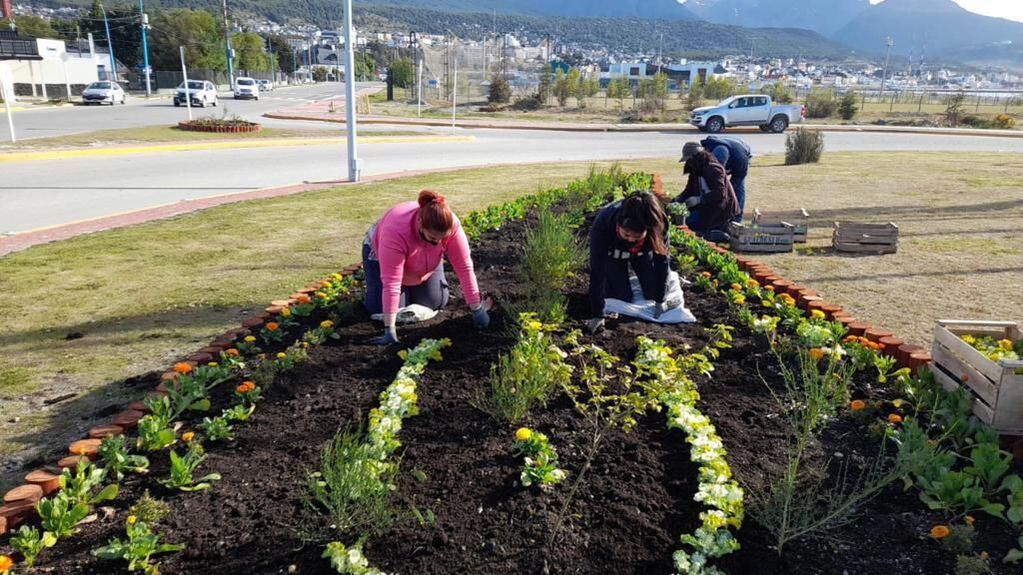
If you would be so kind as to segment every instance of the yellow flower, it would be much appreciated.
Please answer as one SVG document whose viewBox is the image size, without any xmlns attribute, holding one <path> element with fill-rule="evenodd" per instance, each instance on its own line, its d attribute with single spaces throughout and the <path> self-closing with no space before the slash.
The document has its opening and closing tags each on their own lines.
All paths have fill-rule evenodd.
<svg viewBox="0 0 1023 575">
<path fill-rule="evenodd" d="M 276 357 L 278 358 L 276 359 L 285 359 L 287 358 L 287 354 L 283 352 L 279 352 Z"/>
<path fill-rule="evenodd" d="M 969 526 L 973 525 L 975 521 L 974 517 L 970 515 L 966 515 L 964 518 L 965 523 Z"/>
<path fill-rule="evenodd" d="M 325 320 L 320 324 L 320 328 L 325 329 L 331 329 L 334 325 L 334 323 L 330 320 Z"/>
<path fill-rule="evenodd" d="M 9 572 L 12 568 L 14 566 L 14 562 L 12 558 L 6 555 L 0 555 L 0 574 L 5 574 Z"/>
<path fill-rule="evenodd" d="M 964 335 L 960 337 L 963 341 L 971 345 L 974 345 L 977 341 L 975 337 L 971 335 Z"/>
<path fill-rule="evenodd" d="M 182 434 L 181 438 L 183 442 L 189 442 L 193 440 L 195 435 L 195 433 L 191 431 Z"/>
<path fill-rule="evenodd" d="M 813 348 L 809 350 L 810 357 L 815 361 L 819 361 L 824 357 L 825 353 L 824 349 L 818 348 Z"/>
<path fill-rule="evenodd" d="M 752 288 L 756 288 L 760 286 L 760 285 L 755 279 L 751 278 L 747 280 L 747 285 Z"/>
<path fill-rule="evenodd" d="M 134 525 L 137 521 L 137 517 L 134 515 L 129 515 L 127 519 L 127 524 L 132 525 Z"/>
<path fill-rule="evenodd" d="M 543 328 L 543 324 L 540 322 L 536 320 L 532 320 L 527 323 L 526 327 L 532 330 L 540 330 Z"/>
<path fill-rule="evenodd" d="M 821 319 L 821 320 L 825 319 L 826 315 L 824 312 L 818 309 L 813 309 L 811 312 L 811 317 L 815 319 Z"/>
<path fill-rule="evenodd" d="M 1002 339 L 997 342 L 1000 349 L 1007 351 L 1013 351 L 1013 341 L 1006 339 Z"/>
<path fill-rule="evenodd" d="M 292 312 L 290 308 L 288 307 L 283 307 L 280 313 L 281 316 L 286 318 L 291 316 Z"/>
<path fill-rule="evenodd" d="M 731 284 L 730 288 L 735 291 L 741 291 L 743 286 L 737 283 L 732 283 L 734 284 Z"/>
<path fill-rule="evenodd" d="M 712 278 L 711 277 L 711 273 L 706 271 L 705 271 L 700 274 L 703 278 L 708 279 Z"/>
<path fill-rule="evenodd" d="M 741 296 L 738 296 L 733 299 L 733 303 L 736 305 L 743 305 L 747 302 L 746 301 L 745 297 Z"/>
<path fill-rule="evenodd" d="M 764 286 L 764 288 L 765 290 L 773 292 L 775 291 L 775 287 L 772 285 L 768 285 Z"/>
<path fill-rule="evenodd" d="M 218 363 L 216 362 L 210 362 L 206 365 L 208 365 L 208 367 L 218 367 Z"/>
<path fill-rule="evenodd" d="M 314 295 L 318 298 L 322 299 L 326 299 L 327 298 L 327 294 L 323 292 L 316 292 Z"/>
<path fill-rule="evenodd" d="M 942 539 L 950 535 L 951 531 L 949 527 L 945 525 L 936 525 L 931 528 L 930 533 L 931 537 L 938 539 Z"/>
<path fill-rule="evenodd" d="M 901 408 L 904 402 L 900 399 L 896 399 L 892 401 L 893 406 L 898 409 L 899 408 Z"/>
<path fill-rule="evenodd" d="M 533 432 L 528 428 L 523 427 L 518 429 L 515 434 L 516 440 L 522 442 L 528 441 L 532 436 Z"/>
<path fill-rule="evenodd" d="M 248 343 L 254 343 L 258 340 L 255 336 L 249 335 L 244 338 L 244 341 Z"/>
</svg>

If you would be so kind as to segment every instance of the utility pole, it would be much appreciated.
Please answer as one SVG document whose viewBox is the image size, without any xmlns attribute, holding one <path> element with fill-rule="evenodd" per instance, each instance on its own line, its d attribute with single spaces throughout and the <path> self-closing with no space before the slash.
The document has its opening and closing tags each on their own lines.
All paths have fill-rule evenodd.
<svg viewBox="0 0 1023 575">
<path fill-rule="evenodd" d="M 225 33 L 225 42 L 229 80 L 231 89 L 234 90 L 235 84 L 234 79 L 233 56 L 233 50 L 231 44 L 231 31 L 228 16 L 227 0 L 222 0 L 222 5 Z"/>
<path fill-rule="evenodd" d="M 142 48 L 144 63 L 145 87 L 147 99 L 151 96 L 151 71 L 150 67 L 148 49 L 147 30 L 149 26 L 148 16 L 145 12 L 144 4 L 144 0 L 139 0 L 141 28 Z"/>
<path fill-rule="evenodd" d="M 185 49 L 184 45 L 179 47 L 183 78 L 183 84 L 184 88 L 186 105 L 188 113 L 188 117 L 190 122 L 192 121 L 191 95 L 189 83 L 185 58 Z"/>
<path fill-rule="evenodd" d="M 345 0 L 344 9 L 345 65 L 346 120 L 347 132 L 348 172 L 349 182 L 359 182 L 361 169 L 357 153 L 357 129 L 355 89 L 354 33 L 352 23 L 352 0 Z"/>
<path fill-rule="evenodd" d="M 116 62 L 110 30 L 109 23 L 105 9 L 100 2 L 100 7 L 103 15 L 105 30 L 108 42 L 108 46 L 109 58 L 111 66 L 111 70 L 113 75 L 111 81 L 117 82 L 117 73 Z M 44 85 L 44 91 L 45 89 L 45 83 Z"/>
<path fill-rule="evenodd" d="M 890 51 L 894 44 L 893 40 L 889 35 L 886 39 L 886 54 L 885 63 L 883 71 L 880 93 L 881 98 L 883 98 L 887 76 L 887 72 L 889 64 L 890 56 Z"/>
</svg>

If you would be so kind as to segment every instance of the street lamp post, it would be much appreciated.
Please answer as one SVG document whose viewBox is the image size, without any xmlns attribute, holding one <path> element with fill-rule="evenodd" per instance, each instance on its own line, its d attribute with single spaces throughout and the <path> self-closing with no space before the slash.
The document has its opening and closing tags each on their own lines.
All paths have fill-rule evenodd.
<svg viewBox="0 0 1023 575">
<path fill-rule="evenodd" d="M 151 95 L 151 74 L 148 51 L 147 29 L 149 28 L 148 16 L 145 12 L 144 4 L 144 0 L 139 0 L 141 25 L 141 29 L 142 49 L 144 61 L 144 69 L 146 88 L 146 96 L 148 99 Z"/>
<path fill-rule="evenodd" d="M 893 40 L 890 36 L 886 38 L 886 55 L 885 62 L 882 79 L 880 92 L 880 96 L 883 100 L 887 76 L 887 72 L 889 64 L 890 56 L 890 51 L 894 44 Z"/>
<path fill-rule="evenodd" d="M 361 169 L 357 153 L 357 129 L 355 89 L 354 33 L 352 23 L 352 0 L 345 0 L 344 11 L 345 65 L 346 124 L 347 128 L 348 174 L 349 182 L 359 182 Z"/>
<path fill-rule="evenodd" d="M 230 86 L 233 91 L 235 86 L 234 81 L 233 55 L 233 51 L 230 38 L 231 34 L 230 26 L 228 16 L 227 0 L 222 0 L 222 8 L 224 21 L 227 64 Z"/>
<path fill-rule="evenodd" d="M 117 73 L 116 62 L 109 24 L 105 8 L 100 4 L 101 11 L 103 16 L 106 35 L 107 36 L 109 57 L 111 67 L 111 71 L 113 76 L 110 81 L 117 82 Z M 44 92 L 45 90 L 45 83 L 44 85 Z"/>
</svg>

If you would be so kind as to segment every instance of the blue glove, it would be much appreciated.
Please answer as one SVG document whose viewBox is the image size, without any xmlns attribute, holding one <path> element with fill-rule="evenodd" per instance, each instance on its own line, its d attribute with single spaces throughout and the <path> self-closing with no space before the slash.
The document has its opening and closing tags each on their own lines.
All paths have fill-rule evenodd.
<svg viewBox="0 0 1023 575">
<path fill-rule="evenodd" d="M 385 327 L 383 336 L 373 339 L 372 342 L 377 345 L 386 346 L 398 342 L 398 339 L 395 326 Z"/>
<path fill-rule="evenodd" d="M 476 329 L 486 329 L 490 324 L 490 318 L 485 306 L 481 305 L 479 308 L 473 311 L 473 318 Z"/>
</svg>

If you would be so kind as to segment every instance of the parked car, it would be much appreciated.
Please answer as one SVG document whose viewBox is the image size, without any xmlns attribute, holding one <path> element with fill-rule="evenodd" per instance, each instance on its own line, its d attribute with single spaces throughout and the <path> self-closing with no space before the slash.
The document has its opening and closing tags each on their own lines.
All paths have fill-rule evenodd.
<svg viewBox="0 0 1023 575">
<path fill-rule="evenodd" d="M 215 85 L 211 81 L 189 80 L 187 92 L 193 106 L 204 107 L 208 105 L 217 106 L 219 102 L 219 96 Z M 183 82 L 176 90 L 173 101 L 174 106 L 181 106 L 186 104 L 186 90 Z"/>
<path fill-rule="evenodd" d="M 92 82 L 82 93 L 83 103 L 87 105 L 95 103 L 99 104 L 108 103 L 113 106 L 118 103 L 122 104 L 126 104 L 126 94 L 119 84 L 115 82 L 106 81 Z"/>
<path fill-rule="evenodd" d="M 236 99 L 252 99 L 259 100 L 260 96 L 260 88 L 256 80 L 246 77 L 240 77 L 235 80 L 234 97 Z"/>
<path fill-rule="evenodd" d="M 258 84 L 261 91 L 265 91 L 269 92 L 274 90 L 274 84 L 269 80 L 262 79 L 258 80 Z"/>
<path fill-rule="evenodd" d="M 765 95 L 741 95 L 728 98 L 714 106 L 697 108 L 691 112 L 690 123 L 702 131 L 716 133 L 723 131 L 726 127 L 743 126 L 757 126 L 764 132 L 782 133 L 790 124 L 802 122 L 805 117 L 805 107 L 796 105 L 773 105 L 771 98 Z"/>
</svg>

